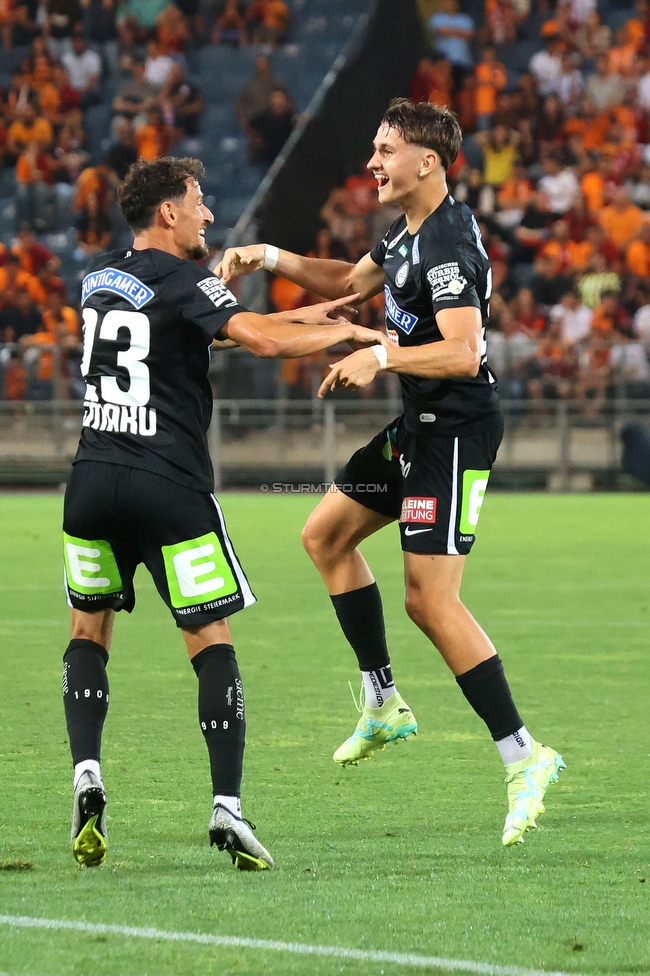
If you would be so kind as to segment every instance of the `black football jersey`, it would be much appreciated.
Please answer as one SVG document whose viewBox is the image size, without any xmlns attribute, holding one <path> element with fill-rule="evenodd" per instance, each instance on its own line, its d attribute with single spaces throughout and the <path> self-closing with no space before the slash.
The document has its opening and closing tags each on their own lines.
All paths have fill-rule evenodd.
<svg viewBox="0 0 650 976">
<path fill-rule="evenodd" d="M 470 209 L 448 195 L 439 207 L 425 220 L 416 234 L 409 234 L 404 214 L 394 222 L 385 237 L 370 253 L 372 259 L 385 273 L 385 318 L 389 339 L 401 346 L 417 346 L 443 340 L 435 315 L 441 309 L 471 306 L 479 309 L 483 320 L 482 362 L 477 377 L 464 379 L 430 379 L 400 374 L 406 425 L 411 432 L 450 436 L 474 434 L 497 427 L 503 421 L 495 378 L 486 365 L 485 324 L 487 320 L 491 287 L 491 269 L 476 220 Z"/>
<path fill-rule="evenodd" d="M 232 315 L 244 310 L 223 283 L 203 266 L 154 248 L 142 250 L 117 250 L 103 254 L 92 263 L 82 282 L 82 301 L 84 344 L 81 368 L 86 384 L 81 438 L 75 461 L 96 460 L 148 470 L 200 491 L 213 491 L 214 482 L 206 435 L 212 413 L 212 392 L 208 380 L 209 346 Z"/>
</svg>

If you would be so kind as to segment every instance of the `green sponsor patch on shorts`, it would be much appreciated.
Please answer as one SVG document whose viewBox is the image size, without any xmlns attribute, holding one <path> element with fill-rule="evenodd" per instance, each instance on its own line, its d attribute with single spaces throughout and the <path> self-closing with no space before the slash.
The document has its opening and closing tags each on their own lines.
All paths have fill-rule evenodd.
<svg viewBox="0 0 650 976">
<path fill-rule="evenodd" d="M 463 472 L 462 498 L 459 530 L 461 535 L 474 535 L 479 519 L 481 509 L 490 473 L 489 469 L 482 471 L 469 469 Z"/>
<path fill-rule="evenodd" d="M 86 540 L 74 537 L 63 532 L 64 556 L 68 585 L 71 589 L 84 595 L 99 594 L 111 594 L 120 592 L 123 587 L 122 581 L 111 546 L 106 540 Z"/>
<path fill-rule="evenodd" d="M 177 609 L 211 602 L 236 593 L 239 588 L 217 536 L 213 531 L 201 537 L 173 545 L 162 547 L 162 551 L 172 607 Z"/>
</svg>

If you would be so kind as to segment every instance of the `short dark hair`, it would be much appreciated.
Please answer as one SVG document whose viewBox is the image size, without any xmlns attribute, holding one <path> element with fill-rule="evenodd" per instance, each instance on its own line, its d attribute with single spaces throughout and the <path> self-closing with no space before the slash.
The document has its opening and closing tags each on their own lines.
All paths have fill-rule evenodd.
<svg viewBox="0 0 650 976">
<path fill-rule="evenodd" d="M 415 103 L 405 98 L 397 98 L 392 100 L 380 123 L 396 131 L 405 142 L 426 147 L 435 151 L 439 156 L 443 169 L 447 170 L 455 160 L 460 150 L 462 139 L 462 132 L 455 115 L 445 107 L 441 107 L 425 102 Z"/>
<path fill-rule="evenodd" d="M 121 186 L 118 191 L 118 202 L 122 213 L 130 228 L 135 232 L 146 230 L 153 225 L 156 213 L 161 203 L 167 200 L 182 200 L 187 190 L 186 182 L 189 177 L 201 182 L 205 176 L 205 169 L 200 160 L 188 157 L 180 158 L 166 156 L 152 161 L 140 159 L 131 165 Z"/>
</svg>

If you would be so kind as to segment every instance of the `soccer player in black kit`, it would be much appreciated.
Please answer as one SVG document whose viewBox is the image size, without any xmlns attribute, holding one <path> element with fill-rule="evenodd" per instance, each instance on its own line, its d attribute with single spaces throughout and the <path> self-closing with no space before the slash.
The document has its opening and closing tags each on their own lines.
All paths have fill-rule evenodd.
<svg viewBox="0 0 650 976">
<path fill-rule="evenodd" d="M 386 642 L 381 599 L 374 577 L 357 547 L 363 539 L 398 519 L 405 566 L 406 612 L 442 654 L 467 700 L 487 725 L 505 765 L 509 807 L 501 840 L 506 847 L 519 841 L 544 810 L 544 794 L 565 764 L 558 753 L 532 739 L 514 704 L 499 656 L 490 640 L 459 597 L 464 562 L 472 547 L 484 494 L 504 429 L 495 380 L 486 361 L 485 326 L 491 289 L 491 270 L 474 215 L 448 193 L 445 173 L 458 154 L 463 135 L 454 116 L 443 108 L 396 98 L 381 120 L 368 168 L 377 176 L 379 201 L 399 206 L 403 211 L 381 242 L 355 265 L 298 256 L 263 244 L 227 250 L 216 272 L 226 281 L 261 267 L 268 267 L 310 291 L 331 298 L 357 291 L 362 301 L 384 290 L 388 344 L 354 352 L 334 366 L 319 390 L 321 396 L 338 387 L 363 388 L 383 369 L 397 373 L 401 380 L 404 413 L 354 455 L 337 478 L 338 489 L 328 493 L 312 514 L 303 532 L 304 545 L 327 585 L 341 627 L 359 659 L 366 702 L 355 733 L 334 752 L 334 760 L 342 765 L 356 763 L 381 747 L 417 731 L 416 719 L 395 688 Z M 360 493 L 355 487 L 371 483 L 388 486 L 387 493 Z"/>
<path fill-rule="evenodd" d="M 166 158 L 151 162 L 139 161 L 131 167 L 119 192 L 120 207 L 134 234 L 133 246 L 98 256 L 89 269 L 82 284 L 84 348 L 81 370 L 86 382 L 82 432 L 64 502 L 64 553 L 67 596 L 72 610 L 71 640 L 64 655 L 63 698 L 74 767 L 74 795 L 71 840 L 75 860 L 90 867 L 103 861 L 107 852 L 106 799 L 100 768 L 101 735 L 109 699 L 106 671 L 115 611 L 134 609 L 133 576 L 138 563 L 144 562 L 183 635 L 198 681 L 199 720 L 209 751 L 214 800 L 209 829 L 210 843 L 228 851 L 237 868 L 255 870 L 273 867 L 273 860 L 242 817 L 240 795 L 245 728 L 244 696 L 227 617 L 256 600 L 229 539 L 221 508 L 212 493 L 214 481 L 206 439 L 213 399 L 207 376 L 210 346 L 242 346 L 261 356 L 290 358 L 305 355 L 348 340 L 356 347 L 377 342 L 377 333 L 355 326 L 339 314 L 340 300 L 282 315 L 263 316 L 247 312 L 219 279 L 196 261 L 207 256 L 205 229 L 214 218 L 203 202 L 200 185 L 204 170 L 199 160 Z"/>
</svg>

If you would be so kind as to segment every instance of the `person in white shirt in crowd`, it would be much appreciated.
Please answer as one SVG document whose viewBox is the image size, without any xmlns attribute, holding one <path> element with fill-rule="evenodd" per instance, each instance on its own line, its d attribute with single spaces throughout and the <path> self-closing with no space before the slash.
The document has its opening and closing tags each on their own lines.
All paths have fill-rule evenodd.
<svg viewBox="0 0 650 976">
<path fill-rule="evenodd" d="M 650 363 L 643 343 L 622 332 L 614 331 L 614 340 L 609 352 L 609 362 L 612 372 L 612 379 L 619 387 L 619 394 L 623 396 L 645 398 L 650 396 Z"/>
<path fill-rule="evenodd" d="M 544 161 L 543 166 L 545 175 L 538 181 L 538 189 L 544 193 L 548 200 L 549 211 L 553 214 L 559 216 L 568 212 L 578 199 L 580 191 L 580 185 L 573 170 L 563 165 L 560 155 L 552 151 Z"/>
<path fill-rule="evenodd" d="M 635 335 L 644 346 L 646 350 L 650 353 L 650 289 L 646 283 L 640 282 L 637 287 L 635 298 L 639 306 L 633 318 L 633 330 Z"/>
<path fill-rule="evenodd" d="M 100 56 L 94 51 L 90 49 L 80 27 L 75 29 L 72 39 L 72 50 L 65 52 L 61 60 L 67 71 L 71 86 L 81 95 L 83 109 L 100 102 L 99 86 L 102 70 L 102 64 Z"/>
<path fill-rule="evenodd" d="M 503 303 L 498 314 L 499 330 L 489 328 L 487 332 L 487 352 L 490 368 L 498 378 L 502 395 L 509 399 L 521 399 L 525 397 L 526 387 L 526 364 L 535 358 L 536 342 L 525 333 L 511 310 Z"/>
<path fill-rule="evenodd" d="M 538 93 L 542 96 L 558 92 L 559 81 L 562 73 L 562 53 L 563 43 L 559 36 L 551 35 L 546 39 L 545 49 L 537 52 L 530 58 L 529 67 L 537 82 Z"/>
<path fill-rule="evenodd" d="M 155 40 L 150 40 L 147 46 L 147 56 L 145 61 L 144 80 L 159 89 L 165 85 L 174 66 L 175 62 L 171 56 L 163 54 L 159 42 Z"/>
<path fill-rule="evenodd" d="M 569 107 L 578 102 L 582 93 L 584 86 L 584 79 L 581 71 L 577 68 L 576 63 L 575 54 L 564 53 L 561 60 L 562 69 L 558 84 L 557 92 L 560 99 L 565 107 Z"/>
<path fill-rule="evenodd" d="M 573 289 L 562 296 L 561 301 L 550 309 L 549 316 L 551 322 L 560 322 L 560 333 L 562 340 L 573 345 L 579 343 L 589 335 L 593 318 L 593 310 L 582 303 L 578 289 Z"/>
</svg>

